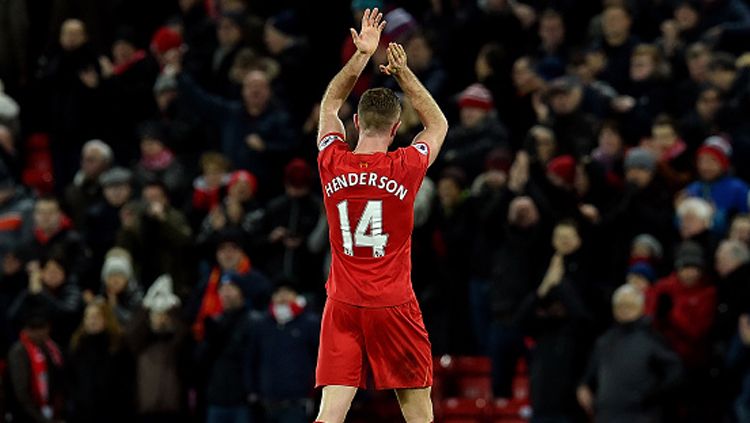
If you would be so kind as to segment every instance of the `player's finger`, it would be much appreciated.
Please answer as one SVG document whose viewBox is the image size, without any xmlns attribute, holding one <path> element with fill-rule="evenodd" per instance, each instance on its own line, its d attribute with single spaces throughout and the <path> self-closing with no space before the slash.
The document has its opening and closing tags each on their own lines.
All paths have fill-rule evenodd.
<svg viewBox="0 0 750 423">
<path fill-rule="evenodd" d="M 365 9 L 362 19 L 362 26 L 364 26 L 368 24 L 369 22 L 371 12 L 369 8 L 367 9 Z"/>
<path fill-rule="evenodd" d="M 381 22 L 378 28 L 378 31 L 382 32 L 386 26 L 387 22 L 385 20 Z"/>
<path fill-rule="evenodd" d="M 383 17 L 383 15 L 382 13 L 378 13 L 374 20 L 373 25 L 375 26 L 379 25 L 379 24 Z"/>
<path fill-rule="evenodd" d="M 373 8 L 369 16 L 370 25 L 371 23 L 374 27 L 374 21 L 377 16 L 379 12 L 378 8 L 376 7 L 374 8 Z"/>
<path fill-rule="evenodd" d="M 402 45 L 398 44 L 396 44 L 396 48 L 401 59 L 405 60 L 406 56 L 405 50 L 404 49 Z"/>
<path fill-rule="evenodd" d="M 394 55 L 393 46 L 391 45 L 390 44 L 387 50 L 387 56 L 389 63 L 389 64 L 393 64 L 397 63 Z"/>
<path fill-rule="evenodd" d="M 380 71 L 385 74 L 388 75 L 390 75 L 390 71 L 389 71 L 388 67 L 387 67 L 383 65 L 379 65 Z"/>
<path fill-rule="evenodd" d="M 358 35 L 355 29 L 351 28 L 350 27 L 350 32 L 352 36 L 352 38 L 355 42 L 357 39 Z"/>
</svg>

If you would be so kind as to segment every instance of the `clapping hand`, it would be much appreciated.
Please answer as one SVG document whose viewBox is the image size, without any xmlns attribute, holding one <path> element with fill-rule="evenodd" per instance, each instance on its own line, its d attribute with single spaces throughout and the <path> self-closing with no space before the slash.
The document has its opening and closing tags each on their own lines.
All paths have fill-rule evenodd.
<svg viewBox="0 0 750 423">
<path fill-rule="evenodd" d="M 388 65 L 380 65 L 380 71 L 387 75 L 395 75 L 407 67 L 407 55 L 402 45 L 395 43 L 390 43 L 387 49 Z"/>
<path fill-rule="evenodd" d="M 361 29 L 359 33 L 354 29 L 350 28 L 353 41 L 359 52 L 371 56 L 377 50 L 379 43 L 382 30 L 385 28 L 386 22 L 382 21 L 383 15 L 377 8 L 365 10 L 362 19 Z"/>
</svg>

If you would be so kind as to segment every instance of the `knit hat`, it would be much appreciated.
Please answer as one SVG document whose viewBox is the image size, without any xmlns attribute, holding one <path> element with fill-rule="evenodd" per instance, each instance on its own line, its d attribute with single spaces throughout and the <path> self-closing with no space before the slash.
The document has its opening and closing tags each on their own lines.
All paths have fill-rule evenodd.
<svg viewBox="0 0 750 423">
<path fill-rule="evenodd" d="M 158 29 L 154 34 L 151 41 L 151 50 L 160 54 L 163 54 L 170 50 L 180 47 L 183 43 L 183 39 L 180 33 L 169 27 L 164 26 Z"/>
<path fill-rule="evenodd" d="M 20 112 L 20 108 L 17 102 L 11 97 L 4 93 L 4 87 L 1 80 L 0 82 L 0 119 L 7 120 L 12 120 L 17 118 Z"/>
<path fill-rule="evenodd" d="M 679 246 L 677 251 L 674 265 L 677 270 L 686 267 L 694 267 L 703 268 L 705 265 L 705 261 L 702 248 L 698 243 L 691 241 L 686 241 Z"/>
<path fill-rule="evenodd" d="M 119 256 L 113 256 L 106 259 L 103 265 L 101 274 L 101 278 L 104 282 L 110 275 L 118 273 L 124 276 L 128 280 L 132 279 L 133 271 L 132 265 L 126 258 Z"/>
<path fill-rule="evenodd" d="M 650 151 L 641 147 L 629 149 L 624 160 L 624 166 L 626 170 L 635 168 L 649 171 L 653 171 L 656 166 L 656 156 Z"/>
<path fill-rule="evenodd" d="M 231 173 L 228 183 L 228 189 L 230 189 L 237 183 L 241 181 L 247 182 L 252 193 L 255 193 L 257 190 L 257 179 L 255 175 L 250 172 L 246 170 L 238 170 Z"/>
<path fill-rule="evenodd" d="M 122 184 L 127 184 L 131 182 L 133 176 L 131 171 L 126 168 L 120 167 L 115 167 L 108 170 L 101 174 L 99 178 L 99 182 L 102 187 L 105 187 Z"/>
<path fill-rule="evenodd" d="M 458 100 L 458 104 L 460 108 L 469 107 L 477 108 L 489 111 L 494 107 L 493 97 L 490 91 L 483 85 L 479 83 L 475 83 L 463 90 L 459 95 Z"/>
<path fill-rule="evenodd" d="M 485 168 L 488 170 L 497 170 L 508 173 L 512 165 L 513 159 L 513 153 L 507 148 L 498 147 L 490 151 L 485 158 Z"/>
<path fill-rule="evenodd" d="M 663 255 L 663 246 L 656 238 L 649 234 L 640 234 L 634 238 L 631 245 L 644 245 L 650 250 L 652 255 L 657 258 L 661 258 Z"/>
<path fill-rule="evenodd" d="M 174 294 L 172 278 L 167 273 L 158 277 L 150 287 L 145 296 L 142 303 L 143 307 L 153 312 L 166 312 L 180 305 L 180 299 Z"/>
<path fill-rule="evenodd" d="M 287 164 L 284 170 L 284 183 L 296 188 L 305 188 L 310 186 L 312 175 L 312 171 L 310 165 L 302 159 L 296 158 Z"/>
<path fill-rule="evenodd" d="M 724 170 L 728 170 L 730 163 L 730 159 L 733 150 L 731 144 L 724 138 L 720 136 L 712 136 L 707 138 L 697 152 L 697 157 L 704 153 L 713 156 L 721 165 Z"/>
<path fill-rule="evenodd" d="M 399 7 L 399 8 L 394 9 L 384 15 L 384 20 L 387 22 L 381 38 L 381 44 L 386 45 L 390 42 L 402 42 L 410 37 L 418 28 L 418 24 L 412 15 L 403 8 Z"/>
<path fill-rule="evenodd" d="M 223 244 L 235 244 L 238 248 L 242 248 L 243 242 L 243 235 L 241 231 L 237 229 L 231 228 L 226 228 L 217 234 L 216 239 L 216 248 Z"/>
<path fill-rule="evenodd" d="M 383 0 L 352 0 L 351 7 L 352 10 L 360 10 L 371 9 L 376 8 L 383 9 Z"/>
<path fill-rule="evenodd" d="M 652 284 L 656 279 L 656 274 L 652 266 L 645 262 L 639 262 L 630 266 L 627 271 L 627 274 L 633 274 L 641 276 L 646 279 Z"/>
<path fill-rule="evenodd" d="M 568 76 L 564 76 L 555 79 L 551 82 L 546 93 L 551 96 L 560 93 L 567 93 L 571 91 L 576 87 L 580 86 L 580 82 L 574 77 Z"/>
<path fill-rule="evenodd" d="M 563 155 L 555 158 L 550 161 L 547 166 L 547 172 L 554 174 L 563 180 L 566 184 L 571 185 L 575 184 L 576 168 L 576 162 L 573 156 L 567 155 Z"/>
</svg>

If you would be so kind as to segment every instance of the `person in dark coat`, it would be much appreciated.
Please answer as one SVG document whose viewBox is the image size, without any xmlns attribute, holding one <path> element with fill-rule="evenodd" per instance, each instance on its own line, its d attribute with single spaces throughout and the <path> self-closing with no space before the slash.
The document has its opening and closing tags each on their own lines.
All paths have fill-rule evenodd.
<svg viewBox="0 0 750 423">
<path fill-rule="evenodd" d="M 159 122 L 149 122 L 144 124 L 139 128 L 140 150 L 140 158 L 133 168 L 137 185 L 142 187 L 152 180 L 159 180 L 163 182 L 167 189 L 171 200 L 176 204 L 182 205 L 187 192 L 189 182 L 182 163 L 178 159 L 168 145 L 167 135 Z"/>
<path fill-rule="evenodd" d="M 126 423 L 133 420 L 133 371 L 132 360 L 123 342 L 122 331 L 112 310 L 102 298 L 94 300 L 86 307 L 82 323 L 72 337 L 70 351 L 66 365 L 66 380 L 69 385 L 69 399 L 71 406 L 69 421 L 82 423 L 106 421 Z"/>
<path fill-rule="evenodd" d="M 8 354 L 8 367 L 12 400 L 11 414 L 14 422 L 27 423 L 52 423 L 61 421 L 65 417 L 64 392 L 63 356 L 58 346 L 50 337 L 49 315 L 44 305 L 37 303 L 25 312 L 23 328 L 18 341 L 11 348 Z"/>
<path fill-rule="evenodd" d="M 531 352 L 530 364 L 531 402 L 535 412 L 533 421 L 545 422 L 550 421 L 570 422 L 579 420 L 583 415 L 576 402 L 576 382 L 582 375 L 585 365 L 585 353 L 588 349 L 591 326 L 588 321 L 591 319 L 577 290 L 566 276 L 564 257 L 557 253 L 552 259 L 537 290 L 526 297 L 519 307 L 515 319 L 525 335 L 532 337 L 536 342 Z"/>
<path fill-rule="evenodd" d="M 266 412 L 267 421 L 271 423 L 301 423 L 309 421 L 312 402 L 311 394 L 314 384 L 315 362 L 318 348 L 320 327 L 319 318 L 306 309 L 306 300 L 297 294 L 292 288 L 281 286 L 274 292 L 269 311 L 260 315 L 256 315 L 251 325 L 250 346 L 251 366 L 250 364 L 251 395 L 261 400 Z"/>
<path fill-rule="evenodd" d="M 715 269 L 718 276 L 717 285 L 717 305 L 715 329 L 716 338 L 720 342 L 727 343 L 736 332 L 738 317 L 750 307 L 750 250 L 747 245 L 739 241 L 725 240 L 720 243 L 715 255 Z"/>
<path fill-rule="evenodd" d="M 100 175 L 108 169 L 114 159 L 112 149 L 106 144 L 100 140 L 89 140 L 83 147 L 81 153 L 81 168 L 76 174 L 72 183 L 65 189 L 65 204 L 70 213 L 76 227 L 83 228 L 85 223 L 85 217 L 87 210 L 101 199 Z"/>
<path fill-rule="evenodd" d="M 625 5 L 612 3 L 605 8 L 602 13 L 601 23 L 602 37 L 594 43 L 593 48 L 599 54 L 604 56 L 603 68 L 598 78 L 608 83 L 618 92 L 622 92 L 627 85 L 631 54 L 637 43 L 637 38 L 631 34 L 632 17 Z"/>
<path fill-rule="evenodd" d="M 206 423 L 212 423 L 249 421 L 250 412 L 248 402 L 250 392 L 249 365 L 251 317 L 246 306 L 246 297 L 249 293 L 249 285 L 239 278 L 224 278 L 221 283 L 219 295 L 223 311 L 219 315 L 205 318 L 205 337 L 199 348 L 197 355 L 199 365 L 205 369 L 207 378 L 205 388 L 207 411 Z"/>
<path fill-rule="evenodd" d="M 628 284 L 617 289 L 613 297 L 613 312 L 616 324 L 597 340 L 588 364 L 588 368 L 577 391 L 578 402 L 597 422 L 618 423 L 664 423 L 664 408 L 669 402 L 669 398 L 680 385 L 682 370 L 679 358 L 652 329 L 648 321 L 643 318 L 645 300 L 642 292 Z"/>
</svg>

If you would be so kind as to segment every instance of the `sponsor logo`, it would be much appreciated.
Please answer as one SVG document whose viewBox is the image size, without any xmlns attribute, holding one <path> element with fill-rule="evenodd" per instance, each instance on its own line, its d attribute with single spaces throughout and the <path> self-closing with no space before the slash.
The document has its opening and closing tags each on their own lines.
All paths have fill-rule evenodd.
<svg viewBox="0 0 750 423">
<path fill-rule="evenodd" d="M 419 143 L 413 145 L 414 148 L 423 155 L 428 155 L 429 151 L 429 149 L 427 145 L 423 143 Z"/>
<path fill-rule="evenodd" d="M 327 147 L 332 143 L 337 140 L 340 140 L 340 137 L 336 135 L 332 134 L 325 137 L 324 137 L 320 143 L 319 150 L 322 150 L 321 151 Z"/>
</svg>

